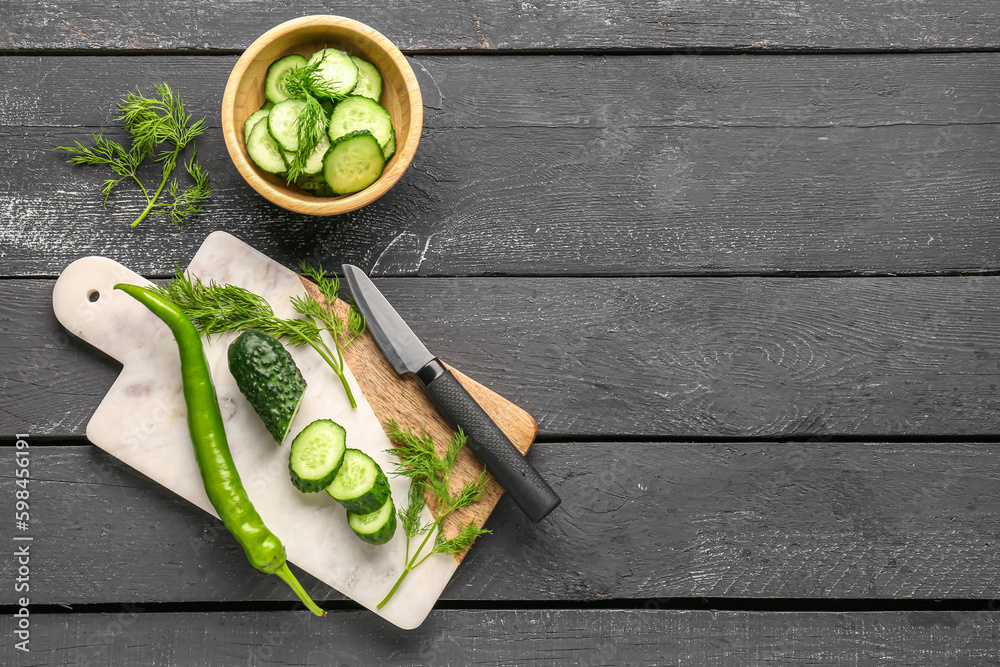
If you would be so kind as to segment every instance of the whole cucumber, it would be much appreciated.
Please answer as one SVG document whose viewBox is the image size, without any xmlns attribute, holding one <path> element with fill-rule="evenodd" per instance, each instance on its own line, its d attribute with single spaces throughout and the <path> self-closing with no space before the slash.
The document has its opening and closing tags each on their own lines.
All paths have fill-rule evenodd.
<svg viewBox="0 0 1000 667">
<path fill-rule="evenodd" d="M 307 385 L 292 356 L 280 341 L 260 331 L 248 330 L 235 339 L 228 349 L 229 368 L 240 390 L 260 417 L 279 446 L 284 441 L 301 402 Z"/>
</svg>

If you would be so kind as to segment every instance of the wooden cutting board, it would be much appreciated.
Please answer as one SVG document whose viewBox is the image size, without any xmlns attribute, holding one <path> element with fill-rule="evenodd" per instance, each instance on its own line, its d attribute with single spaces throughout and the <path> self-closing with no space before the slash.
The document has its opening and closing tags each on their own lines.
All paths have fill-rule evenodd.
<svg viewBox="0 0 1000 667">
<path fill-rule="evenodd" d="M 94 444 L 214 515 L 195 463 L 181 390 L 177 347 L 168 328 L 140 304 L 112 286 L 119 282 L 147 285 L 148 281 L 109 259 L 89 256 L 67 266 L 56 283 L 52 301 L 57 318 L 71 332 L 120 361 L 124 369 L 88 423 L 87 436 Z M 289 561 L 403 629 L 417 627 L 431 609 L 462 559 L 437 554 L 411 573 L 391 601 L 381 611 L 375 608 L 402 571 L 406 545 L 401 528 L 388 544 L 376 547 L 360 541 L 348 528 L 344 510 L 325 493 L 301 494 L 290 484 L 287 468 L 288 446 L 277 446 L 236 386 L 227 366 L 226 349 L 237 334 L 228 332 L 205 343 L 233 456 L 252 501 L 267 525 L 284 541 Z M 417 380 L 397 377 L 368 332 L 351 344 L 346 351 L 347 375 L 359 407 L 352 410 L 338 378 L 310 347 L 289 348 L 308 384 L 288 441 L 313 419 L 330 418 L 347 428 L 348 446 L 361 449 L 376 459 L 390 477 L 392 496 L 398 506 L 406 502 L 409 480 L 390 476 L 396 465 L 383 425 L 390 418 L 417 432 L 425 429 L 442 449 L 453 431 L 420 390 Z M 266 298 L 279 317 L 295 317 L 289 298 L 309 291 L 322 298 L 312 284 L 227 233 L 217 232 L 208 236 L 187 269 L 202 280 L 240 285 Z M 523 453 L 535 439 L 537 426 L 528 413 L 457 371 L 456 375 Z M 448 518 L 444 530 L 449 537 L 469 519 L 482 527 L 503 491 L 491 480 L 486 496 L 460 514 Z M 467 451 L 459 456 L 452 482 L 454 487 L 481 474 L 481 464 Z M 344 314 L 348 306 L 338 299 L 334 307 Z"/>
</svg>

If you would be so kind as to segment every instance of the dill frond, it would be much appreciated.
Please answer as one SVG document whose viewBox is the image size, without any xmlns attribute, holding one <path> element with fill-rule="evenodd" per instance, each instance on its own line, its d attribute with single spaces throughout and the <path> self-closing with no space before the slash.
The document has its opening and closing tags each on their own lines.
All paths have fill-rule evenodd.
<svg viewBox="0 0 1000 667">
<path fill-rule="evenodd" d="M 55 148 L 74 154 L 68 161 L 72 164 L 107 165 L 118 177 L 104 180 L 100 189 L 105 207 L 112 192 L 121 182 L 131 179 L 138 185 L 146 200 L 146 207 L 130 225 L 136 226 L 148 216 L 169 215 L 172 222 L 179 226 L 188 216 L 203 212 L 203 203 L 211 194 L 208 173 L 196 162 L 196 150 L 184 165 L 194 184 L 182 190 L 176 178 L 170 180 L 181 151 L 204 131 L 205 118 L 191 124 L 192 115 L 187 113 L 181 96 L 177 94 L 165 83 L 155 83 L 158 98 L 145 97 L 138 89 L 129 92 L 118 104 L 121 115 L 116 118 L 131 137 L 131 147 L 127 150 L 119 143 L 106 139 L 100 134 L 93 135 L 94 144 L 91 148 L 76 140 L 74 146 L 60 146 Z M 150 193 L 137 176 L 138 169 L 148 156 L 161 165 L 162 175 L 158 188 Z M 171 202 L 160 202 L 159 199 L 165 188 L 170 195 Z"/>
<path fill-rule="evenodd" d="M 403 428 L 394 419 L 386 421 L 386 432 L 392 443 L 391 451 L 399 460 L 395 473 L 410 479 L 411 484 L 407 506 L 397 512 L 407 538 L 407 548 L 403 572 L 378 606 L 380 610 L 391 599 L 406 576 L 434 553 L 454 555 L 465 553 L 478 537 L 491 531 L 480 528 L 469 520 L 453 538 L 445 539 L 440 527 L 445 517 L 472 504 L 484 495 L 489 478 L 485 470 L 473 481 L 465 484 L 453 494 L 450 490 L 450 477 L 459 452 L 466 442 L 466 437 L 460 428 L 454 433 L 443 456 L 437 455 L 432 438 L 425 431 L 418 434 Z M 421 523 L 420 516 L 425 504 L 425 495 L 428 491 L 437 503 L 437 518 L 431 523 Z M 408 539 L 427 533 L 421 544 L 411 556 Z M 432 534 L 435 542 L 429 552 L 424 551 Z"/>
<path fill-rule="evenodd" d="M 327 310 L 309 297 L 291 299 L 297 311 L 308 316 L 304 319 L 286 319 L 277 317 L 270 305 L 264 298 L 244 288 L 234 285 L 205 282 L 177 267 L 172 280 L 153 288 L 180 308 L 191 321 L 200 335 L 211 337 L 229 331 L 257 330 L 296 346 L 309 345 L 321 356 L 339 377 L 347 392 L 352 407 L 357 407 L 346 378 L 342 352 L 348 341 L 334 336 L 337 352 L 332 351 L 322 338 L 322 331 L 329 330 L 323 317 L 328 315 Z"/>
</svg>

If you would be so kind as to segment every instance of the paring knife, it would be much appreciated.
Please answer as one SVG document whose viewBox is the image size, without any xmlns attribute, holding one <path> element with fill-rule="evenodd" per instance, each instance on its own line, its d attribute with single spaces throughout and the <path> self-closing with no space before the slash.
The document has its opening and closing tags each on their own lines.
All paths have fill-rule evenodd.
<svg viewBox="0 0 1000 667">
<path fill-rule="evenodd" d="M 462 428 L 467 438 L 467 445 L 479 458 L 486 468 L 532 522 L 538 522 L 558 506 L 561 500 L 484 410 L 440 361 L 432 355 L 362 270 L 345 263 L 342 268 L 355 303 L 367 322 L 367 327 L 397 374 L 414 373 L 431 400 L 448 421 Z"/>
</svg>

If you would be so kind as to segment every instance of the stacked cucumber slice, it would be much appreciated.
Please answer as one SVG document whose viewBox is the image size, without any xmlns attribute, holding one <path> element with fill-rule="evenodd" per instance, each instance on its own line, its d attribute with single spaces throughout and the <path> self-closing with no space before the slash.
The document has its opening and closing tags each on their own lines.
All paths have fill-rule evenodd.
<svg viewBox="0 0 1000 667">
<path fill-rule="evenodd" d="M 289 73 L 308 66 L 316 67 L 309 77 L 309 90 L 320 102 L 324 110 L 322 137 L 314 148 L 301 158 L 306 164 L 294 183 L 317 197 L 339 196 L 364 190 L 378 179 L 396 147 L 395 131 L 389 113 L 379 103 L 383 86 L 381 74 L 372 63 L 334 48 L 324 48 L 312 54 L 309 59 L 297 54 L 286 56 L 272 63 L 265 77 L 264 90 L 268 103 L 247 118 L 243 129 L 248 155 L 264 172 L 285 175 L 299 151 L 299 119 L 306 103 L 292 96 L 284 84 Z"/>
<path fill-rule="evenodd" d="M 346 448 L 347 432 L 342 426 L 329 419 L 320 419 L 312 422 L 296 435 L 291 444 L 288 463 L 292 485 L 304 493 L 313 493 L 325 490 L 347 510 L 348 523 L 357 536 L 369 544 L 380 545 L 391 540 L 396 530 L 396 514 L 387 477 L 377 463 L 361 450 Z M 280 341 L 262 332 L 251 330 L 241 334 L 228 348 L 229 368 L 240 389 L 279 445 L 285 440 L 302 400 L 306 383 L 294 360 Z M 251 130 L 251 136 L 260 131 L 259 124 Z"/>
<path fill-rule="evenodd" d="M 387 478 L 377 463 L 366 454 L 356 449 L 348 449 L 344 456 L 344 461 L 339 472 L 326 491 L 347 510 L 349 524 L 357 536 L 368 543 L 379 545 L 388 542 L 394 535 L 396 528 L 396 518 Z"/>
<path fill-rule="evenodd" d="M 296 436 L 290 448 L 289 467 L 292 482 L 301 492 L 308 493 L 321 491 L 334 481 L 342 466 L 346 449 L 346 429 L 329 419 L 321 419 L 312 422 Z"/>
<path fill-rule="evenodd" d="M 290 473 L 293 484 L 302 492 L 316 492 L 324 489 L 347 510 L 349 525 L 359 538 L 373 545 L 383 545 L 392 538 L 396 529 L 396 514 L 387 478 L 377 463 L 361 450 L 346 448 L 346 431 L 332 420 L 316 420 L 309 425 L 293 440 L 289 462 Z"/>
</svg>

